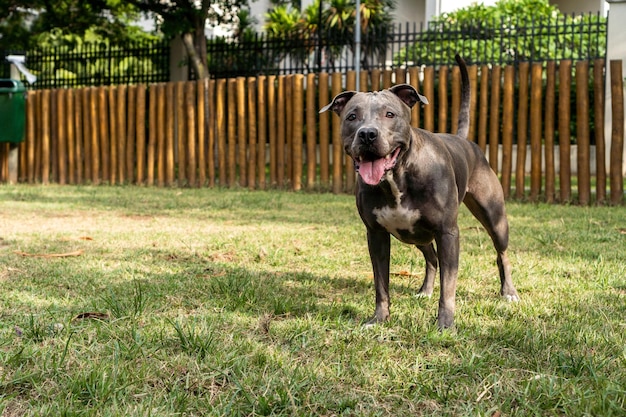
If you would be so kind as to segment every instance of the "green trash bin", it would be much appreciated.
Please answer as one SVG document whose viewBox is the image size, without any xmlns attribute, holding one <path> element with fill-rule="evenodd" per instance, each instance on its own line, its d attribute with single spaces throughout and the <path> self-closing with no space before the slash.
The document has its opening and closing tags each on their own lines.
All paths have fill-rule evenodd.
<svg viewBox="0 0 626 417">
<path fill-rule="evenodd" d="M 25 133 L 25 116 L 26 90 L 23 84 L 19 80 L 9 79 L 0 79 L 0 142 L 19 143 L 24 141 Z"/>
</svg>

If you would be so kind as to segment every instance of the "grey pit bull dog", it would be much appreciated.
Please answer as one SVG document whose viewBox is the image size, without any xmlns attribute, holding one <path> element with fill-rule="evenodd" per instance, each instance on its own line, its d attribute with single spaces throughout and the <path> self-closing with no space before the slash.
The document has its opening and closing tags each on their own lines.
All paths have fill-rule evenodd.
<svg viewBox="0 0 626 417">
<path fill-rule="evenodd" d="M 341 134 L 345 151 L 353 159 L 358 175 L 356 197 L 358 211 L 367 230 L 368 246 L 373 270 L 376 295 L 376 306 L 374 316 L 367 324 L 382 322 L 389 318 L 390 235 L 407 244 L 415 245 L 424 255 L 426 264 L 425 278 L 418 295 L 432 296 L 436 268 L 440 267 L 440 294 L 437 323 L 441 329 L 453 326 L 455 307 L 455 296 L 459 259 L 459 231 L 457 220 L 459 206 L 462 201 L 489 233 L 496 250 L 501 286 L 500 294 L 510 301 L 518 301 L 519 297 L 511 279 L 511 266 L 506 253 L 509 233 L 502 188 L 479 147 L 467 139 L 469 124 L 470 85 L 465 63 L 458 54 L 456 60 L 460 67 L 462 80 L 462 98 L 457 135 L 437 134 L 410 126 L 411 108 L 419 102 L 428 104 L 428 100 L 409 85 L 398 85 L 384 91 L 364 93 L 349 91 L 337 95 L 321 112 L 332 110 L 341 117 Z"/>
</svg>

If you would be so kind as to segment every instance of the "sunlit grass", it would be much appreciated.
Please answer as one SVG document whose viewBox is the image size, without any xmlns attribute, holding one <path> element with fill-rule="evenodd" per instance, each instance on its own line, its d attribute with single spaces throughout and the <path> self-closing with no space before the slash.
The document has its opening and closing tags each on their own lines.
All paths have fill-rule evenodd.
<svg viewBox="0 0 626 417">
<path fill-rule="evenodd" d="M 435 323 L 437 299 L 415 298 L 425 266 L 416 249 L 394 242 L 392 248 L 392 318 L 388 323 L 366 330 L 361 325 L 374 310 L 374 294 L 364 230 L 351 197 L 303 193 L 113 187 L 2 186 L 0 192 L 0 414 L 10 416 L 33 415 L 455 415 L 624 415 L 626 396 L 626 208 L 508 204 L 511 233 L 510 255 L 521 302 L 510 305 L 500 299 L 495 255 L 487 235 L 465 209 L 460 216 L 462 239 L 455 330 L 439 333 Z M 70 254 L 81 251 L 79 256 L 51 258 L 18 255 Z"/>
</svg>

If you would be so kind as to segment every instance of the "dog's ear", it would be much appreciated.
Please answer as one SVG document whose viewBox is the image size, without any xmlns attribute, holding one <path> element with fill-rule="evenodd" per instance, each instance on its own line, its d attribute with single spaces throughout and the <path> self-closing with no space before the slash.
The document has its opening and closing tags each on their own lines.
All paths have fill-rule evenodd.
<svg viewBox="0 0 626 417">
<path fill-rule="evenodd" d="M 429 103 L 427 98 L 417 92 L 413 86 L 406 84 L 400 84 L 388 89 L 397 96 L 406 104 L 411 108 L 418 102 L 425 104 Z"/>
<path fill-rule="evenodd" d="M 356 93 L 355 91 L 347 91 L 337 95 L 332 101 L 332 102 L 322 108 L 319 113 L 327 112 L 325 111 L 331 110 L 335 112 L 338 116 L 344 108 L 346 104 Z"/>
</svg>

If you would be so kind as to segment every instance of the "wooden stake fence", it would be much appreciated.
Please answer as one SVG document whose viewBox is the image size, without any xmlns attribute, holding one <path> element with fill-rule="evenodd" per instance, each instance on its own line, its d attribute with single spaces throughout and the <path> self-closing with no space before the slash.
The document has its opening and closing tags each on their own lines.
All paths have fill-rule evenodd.
<svg viewBox="0 0 626 417">
<path fill-rule="evenodd" d="M 554 61 L 549 61 L 546 67 L 546 86 L 545 109 L 544 137 L 545 151 L 545 170 L 544 174 L 545 180 L 545 198 L 546 202 L 550 203 L 554 202 L 555 194 L 555 168 L 554 147 L 555 125 L 555 100 L 556 70 L 556 65 Z"/>
<path fill-rule="evenodd" d="M 571 60 L 560 61 L 559 72 L 559 86 L 558 117 L 559 146 L 560 158 L 560 201 L 567 202 L 571 200 L 571 177 L 570 154 L 570 140 L 571 140 L 569 123 L 571 114 L 570 98 L 571 78 Z"/>
<path fill-rule="evenodd" d="M 518 119 L 517 126 L 517 150 L 515 187 L 516 185 L 515 197 L 519 199 L 523 198 L 525 194 L 526 164 L 526 154 L 528 123 L 528 110 L 529 106 L 528 101 L 529 87 L 529 67 L 528 63 L 521 63 L 519 66 L 519 97 L 517 115 Z"/>
<path fill-rule="evenodd" d="M 624 145 L 624 89 L 622 75 L 622 61 L 615 60 L 610 62 L 610 77 L 612 100 L 612 141 L 610 161 L 610 166 L 611 204 L 617 204 L 623 203 L 624 199 L 623 159 Z"/>
<path fill-rule="evenodd" d="M 351 159 L 344 154 L 339 117 L 331 113 L 318 114 L 318 110 L 344 89 L 356 89 L 356 73 L 332 73 L 193 81 L 162 84 L 32 91 L 28 92 L 25 142 L 20 145 L 19 181 L 31 183 L 88 184 L 138 184 L 164 186 L 281 188 L 353 192 L 356 177 Z M 610 62 L 610 84 L 613 97 L 613 127 L 609 144 L 605 143 L 603 128 L 590 131 L 590 116 L 594 118 L 596 128 L 604 125 L 604 61 L 574 63 L 568 61 L 490 67 L 469 67 L 472 90 L 469 140 L 476 141 L 501 179 L 505 195 L 533 201 L 590 203 L 607 201 L 607 162 L 611 205 L 623 203 L 623 81 L 620 76 L 622 61 Z M 430 105 L 413 107 L 411 125 L 437 131 L 456 131 L 461 78 L 457 67 L 415 68 L 405 70 L 361 72 L 359 89 L 378 90 L 402 82 L 410 83 L 429 99 Z M 0 181 L 7 181 L 7 145 L 0 145 Z M 595 160 L 591 161 L 591 134 L 596 142 Z M 572 194 L 572 179 L 575 175 L 577 188 Z M 604 161 L 608 145 L 610 161 Z"/>
</svg>

